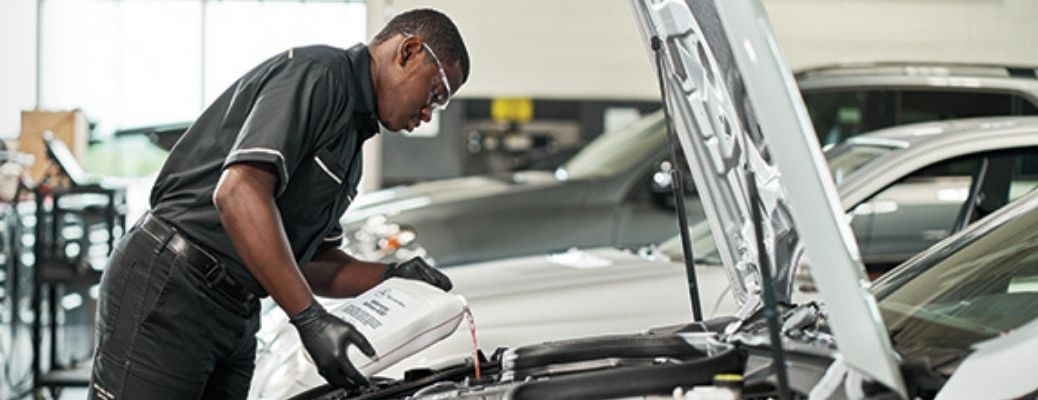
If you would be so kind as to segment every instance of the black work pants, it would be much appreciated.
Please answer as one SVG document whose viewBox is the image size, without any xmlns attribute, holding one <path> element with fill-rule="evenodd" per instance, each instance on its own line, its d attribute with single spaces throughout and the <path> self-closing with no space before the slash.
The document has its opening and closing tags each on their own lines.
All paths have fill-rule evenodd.
<svg viewBox="0 0 1038 400">
<path fill-rule="evenodd" d="M 234 307 L 219 289 L 207 286 L 204 274 L 184 262 L 185 258 L 165 249 L 162 240 L 136 226 L 120 241 L 103 275 L 101 286 L 96 327 L 97 342 L 89 391 L 90 399 L 244 399 L 247 395 L 253 371 L 256 346 L 255 334 L 259 327 L 258 307 Z"/>
</svg>

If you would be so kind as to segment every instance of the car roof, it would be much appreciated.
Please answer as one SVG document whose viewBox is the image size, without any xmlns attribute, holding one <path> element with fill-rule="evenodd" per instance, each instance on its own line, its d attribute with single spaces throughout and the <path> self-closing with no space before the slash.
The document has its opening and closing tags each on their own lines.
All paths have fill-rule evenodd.
<svg viewBox="0 0 1038 400">
<path fill-rule="evenodd" d="M 989 64 L 976 64 L 929 62 L 881 62 L 877 63 L 836 64 L 804 69 L 797 72 L 795 76 L 799 87 L 804 91 L 811 92 L 856 87 L 907 87 L 949 91 L 994 92 L 1011 92 L 1025 94 L 1034 102 L 1038 102 L 1038 66 L 1012 66 Z"/>
<path fill-rule="evenodd" d="M 847 139 L 847 144 L 874 144 L 887 143 L 901 147 L 912 147 L 928 143 L 954 141 L 966 138 L 975 138 L 979 140 L 992 135 L 1032 134 L 1038 132 L 1038 116 L 994 116 L 916 123 L 885 128 Z"/>
<path fill-rule="evenodd" d="M 1024 79 L 1038 80 L 1038 66 L 1017 66 L 977 63 L 967 63 L 891 61 L 891 62 L 850 63 L 830 64 L 802 69 L 796 72 L 795 76 L 797 80 L 829 76 L 915 76 L 930 77 L 934 76 L 985 77 L 1014 77 Z"/>
</svg>

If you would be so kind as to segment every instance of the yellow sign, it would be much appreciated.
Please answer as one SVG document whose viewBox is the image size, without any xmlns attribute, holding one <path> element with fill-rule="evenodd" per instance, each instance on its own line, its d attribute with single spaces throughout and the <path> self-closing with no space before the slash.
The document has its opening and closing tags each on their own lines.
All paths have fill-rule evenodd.
<svg viewBox="0 0 1038 400">
<path fill-rule="evenodd" d="M 492 100 L 491 109 L 491 117 L 498 122 L 529 122 L 533 117 L 533 101 L 529 98 L 496 98 Z"/>
</svg>

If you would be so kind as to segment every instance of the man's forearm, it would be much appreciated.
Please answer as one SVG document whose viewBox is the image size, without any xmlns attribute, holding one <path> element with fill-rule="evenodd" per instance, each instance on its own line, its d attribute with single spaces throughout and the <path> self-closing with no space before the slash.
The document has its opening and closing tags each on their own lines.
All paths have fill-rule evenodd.
<svg viewBox="0 0 1038 400">
<path fill-rule="evenodd" d="M 229 236 L 238 254 L 252 275 L 288 315 L 293 316 L 313 302 L 313 294 L 295 262 L 272 194 L 278 178 L 272 172 L 258 166 L 247 164 L 234 164 L 225 169 L 213 197 L 224 229 Z"/>
<path fill-rule="evenodd" d="M 316 255 L 303 269 L 304 276 L 315 294 L 326 297 L 353 297 L 367 290 L 381 282 L 385 270 L 386 264 L 358 260 L 337 248 L 333 248 Z"/>
</svg>

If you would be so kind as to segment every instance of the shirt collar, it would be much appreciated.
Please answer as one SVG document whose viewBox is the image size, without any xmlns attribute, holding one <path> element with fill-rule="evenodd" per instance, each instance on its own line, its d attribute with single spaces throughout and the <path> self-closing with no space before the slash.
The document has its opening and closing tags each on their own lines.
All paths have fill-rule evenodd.
<svg viewBox="0 0 1038 400">
<path fill-rule="evenodd" d="M 353 71 L 352 84 L 359 89 L 360 101 L 355 103 L 354 110 L 355 116 L 359 117 L 357 125 L 364 139 L 369 138 L 379 131 L 379 121 L 377 113 L 377 100 L 374 92 L 371 74 L 371 64 L 368 46 L 361 44 L 357 44 L 346 50 L 346 55 L 350 62 Z"/>
</svg>

